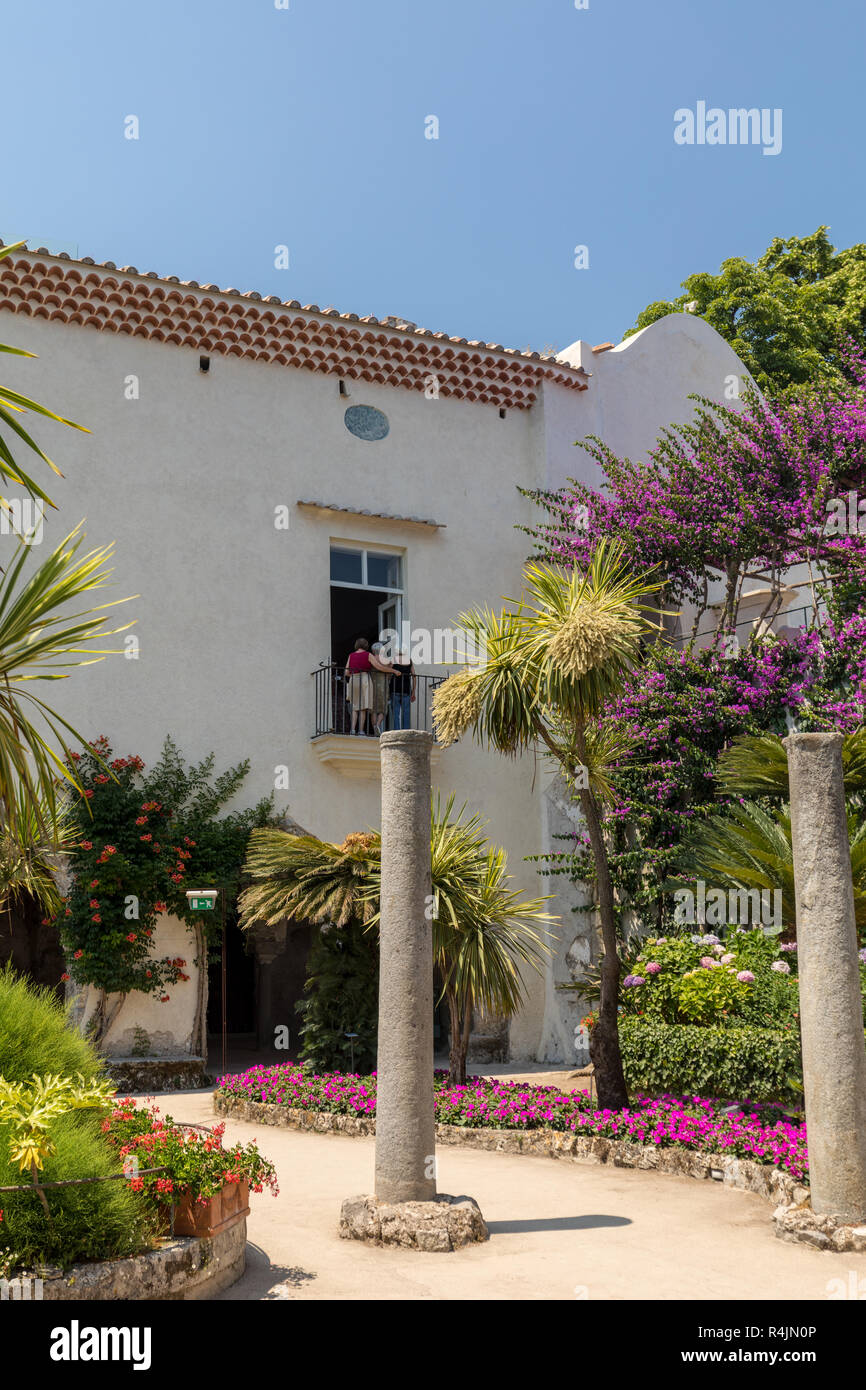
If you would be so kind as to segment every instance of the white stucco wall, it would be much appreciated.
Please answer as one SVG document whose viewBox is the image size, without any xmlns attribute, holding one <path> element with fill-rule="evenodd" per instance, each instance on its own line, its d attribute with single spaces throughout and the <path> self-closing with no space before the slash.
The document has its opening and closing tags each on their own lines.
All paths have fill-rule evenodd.
<svg viewBox="0 0 866 1390">
<path fill-rule="evenodd" d="M 135 1051 L 144 1041 L 137 1029 L 147 1034 L 147 1056 L 176 1058 L 201 1055 L 200 1039 L 193 1035 L 200 978 L 194 936 L 184 922 L 172 916 L 165 915 L 159 918 L 154 932 L 152 954 L 155 960 L 180 958 L 186 962 L 183 971 L 190 979 L 166 986 L 167 1002 L 162 1002 L 159 995 L 131 994 L 121 1003 L 117 996 L 108 996 L 107 1011 L 112 1021 L 100 1044 L 106 1054 L 115 1057 L 138 1055 Z M 86 1026 L 98 1004 L 98 992 L 90 987 L 79 992 L 73 1005 L 80 1028 Z"/>
</svg>

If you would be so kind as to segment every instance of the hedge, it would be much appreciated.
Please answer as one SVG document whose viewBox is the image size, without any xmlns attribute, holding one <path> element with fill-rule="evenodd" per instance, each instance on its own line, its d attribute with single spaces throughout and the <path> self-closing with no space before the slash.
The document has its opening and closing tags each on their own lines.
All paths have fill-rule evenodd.
<svg viewBox="0 0 866 1390">
<path fill-rule="evenodd" d="M 782 1099 L 791 1093 L 791 1078 L 801 1081 L 802 1073 L 799 1030 L 794 1029 L 765 1029 L 747 1025 L 711 1027 L 669 1024 L 622 1017 L 619 1028 L 620 1042 L 627 1085 L 630 1090 L 652 1093 L 694 1094 L 737 1100 L 769 1101 Z"/>
</svg>

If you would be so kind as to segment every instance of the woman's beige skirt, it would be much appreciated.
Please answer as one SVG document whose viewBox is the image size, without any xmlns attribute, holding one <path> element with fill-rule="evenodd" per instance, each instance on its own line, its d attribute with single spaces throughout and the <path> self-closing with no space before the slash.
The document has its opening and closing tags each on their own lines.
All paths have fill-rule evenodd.
<svg viewBox="0 0 866 1390">
<path fill-rule="evenodd" d="M 349 677 L 347 695 L 353 710 L 358 711 L 369 711 L 373 709 L 372 698 L 373 691 L 371 678 L 369 672 L 356 672 Z"/>
</svg>

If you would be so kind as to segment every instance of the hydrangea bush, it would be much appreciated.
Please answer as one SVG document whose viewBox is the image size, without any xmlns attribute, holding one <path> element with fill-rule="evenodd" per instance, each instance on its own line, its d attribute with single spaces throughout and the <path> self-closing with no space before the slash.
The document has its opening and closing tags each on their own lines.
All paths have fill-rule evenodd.
<svg viewBox="0 0 866 1390">
<path fill-rule="evenodd" d="M 798 991 L 796 969 L 796 943 L 784 943 L 761 928 L 731 927 L 723 937 L 713 933 L 650 937 L 636 943 L 624 952 L 627 973 L 623 982 L 622 1013 L 671 1024 L 686 1023 L 706 1026 L 749 1023 L 761 1027 L 798 1026 Z"/>
</svg>

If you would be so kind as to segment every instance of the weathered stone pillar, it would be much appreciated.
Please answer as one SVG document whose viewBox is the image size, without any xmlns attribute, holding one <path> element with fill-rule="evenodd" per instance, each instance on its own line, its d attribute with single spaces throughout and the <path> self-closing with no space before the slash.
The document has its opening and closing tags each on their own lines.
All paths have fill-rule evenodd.
<svg viewBox="0 0 866 1390">
<path fill-rule="evenodd" d="M 489 1237 L 479 1206 L 471 1198 L 437 1194 L 435 1170 L 435 1133 L 433 1080 L 433 977 L 430 813 L 432 736 L 424 731 L 398 730 L 381 735 L 382 817 L 379 1015 L 377 1073 L 375 1194 L 350 1198 L 343 1202 L 339 1235 L 377 1245 L 390 1244 L 426 1251 L 449 1251 Z"/>
<path fill-rule="evenodd" d="M 399 730 L 381 735 L 382 818 L 380 951 L 375 1197 L 386 1202 L 431 1201 L 436 1197 L 433 1080 L 433 976 L 431 902 L 431 862 L 430 817 L 432 735 L 423 731 Z"/>
<path fill-rule="evenodd" d="M 841 733 L 792 733 L 784 742 L 788 753 L 800 984 L 800 1009 L 812 1209 L 819 1215 L 834 1215 L 854 1224 L 866 1219 L 866 1066 L 850 854 L 843 784 Z"/>
</svg>

